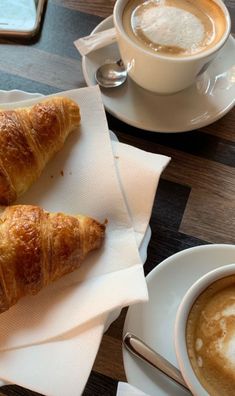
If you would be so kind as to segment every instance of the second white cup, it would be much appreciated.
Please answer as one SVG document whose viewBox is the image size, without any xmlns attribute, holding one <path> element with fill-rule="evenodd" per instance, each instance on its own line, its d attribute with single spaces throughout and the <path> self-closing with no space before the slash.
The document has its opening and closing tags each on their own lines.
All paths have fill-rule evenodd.
<svg viewBox="0 0 235 396">
<path fill-rule="evenodd" d="M 180 304 L 176 316 L 174 337 L 176 354 L 180 369 L 186 383 L 194 396 L 205 396 L 214 395 L 218 396 L 227 395 L 233 395 L 235 387 L 234 367 L 235 363 L 233 355 L 235 339 L 233 335 L 235 331 L 235 264 L 230 264 L 218 268 L 209 272 L 196 281 L 187 291 Z"/>
</svg>

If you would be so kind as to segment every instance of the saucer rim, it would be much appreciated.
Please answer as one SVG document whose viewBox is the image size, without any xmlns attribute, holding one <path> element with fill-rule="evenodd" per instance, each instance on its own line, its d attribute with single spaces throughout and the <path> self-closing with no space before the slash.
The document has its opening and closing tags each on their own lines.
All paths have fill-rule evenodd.
<svg viewBox="0 0 235 396">
<path fill-rule="evenodd" d="M 181 127 L 169 129 L 169 128 L 164 129 L 164 128 L 159 129 L 155 127 L 150 128 L 145 126 L 144 123 L 138 122 L 137 123 L 134 119 L 130 119 L 123 114 L 117 111 L 104 103 L 104 106 L 107 112 L 121 121 L 133 127 L 149 132 L 168 134 L 171 133 L 184 133 L 194 131 L 209 125 L 219 120 L 229 112 L 233 108 L 235 104 L 235 100 L 230 103 L 225 105 L 224 105 L 223 109 L 217 112 L 210 116 L 210 118 L 200 122 L 194 125 L 181 125 Z M 83 74 L 86 84 L 90 87 L 96 85 L 90 78 L 88 71 L 88 68 L 86 64 L 87 55 L 82 56 L 82 70 Z M 110 15 L 99 23 L 91 32 L 90 35 L 94 34 L 107 28 L 106 26 L 109 22 L 113 27 L 113 15 Z M 234 38 L 231 32 L 227 40 L 233 41 L 235 49 L 235 36 Z M 103 97 L 103 93 L 101 89 L 101 94 Z"/>
</svg>

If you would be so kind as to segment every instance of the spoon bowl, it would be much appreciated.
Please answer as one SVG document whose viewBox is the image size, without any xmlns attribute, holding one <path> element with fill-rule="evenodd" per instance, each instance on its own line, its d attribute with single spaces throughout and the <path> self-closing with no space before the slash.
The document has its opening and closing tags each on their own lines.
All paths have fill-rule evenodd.
<svg viewBox="0 0 235 396">
<path fill-rule="evenodd" d="M 122 60 L 118 60 L 117 62 L 110 63 L 106 63 L 100 66 L 97 70 L 95 74 L 95 77 L 96 81 L 101 87 L 106 88 L 110 88 L 117 87 L 121 85 L 126 81 L 127 77 L 127 71 L 124 66 Z"/>
</svg>

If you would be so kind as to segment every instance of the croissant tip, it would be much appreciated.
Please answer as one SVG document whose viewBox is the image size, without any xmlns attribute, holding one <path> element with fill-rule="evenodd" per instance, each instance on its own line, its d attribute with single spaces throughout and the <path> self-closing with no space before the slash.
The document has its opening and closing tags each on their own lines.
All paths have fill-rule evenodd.
<svg viewBox="0 0 235 396">
<path fill-rule="evenodd" d="M 78 104 L 73 100 L 69 98 L 65 98 L 67 103 L 68 103 L 70 111 L 70 115 L 71 123 L 74 125 L 78 125 L 80 123 L 81 117 L 80 108 Z"/>
<path fill-rule="evenodd" d="M 64 106 L 68 109 L 69 109 L 69 115 L 71 126 L 75 126 L 79 125 L 81 119 L 80 108 L 76 101 L 66 96 L 61 96 L 57 95 L 59 96 L 53 96 L 55 97 L 45 99 L 44 102 L 50 102 L 51 100 L 55 101 L 59 104 L 63 104 L 61 105 Z"/>
<path fill-rule="evenodd" d="M 92 218 L 91 218 L 87 221 L 89 221 L 89 226 L 87 230 L 89 230 L 88 233 L 89 231 L 90 250 L 96 249 L 100 247 L 102 245 L 105 235 L 106 227 L 107 223 L 107 219 L 102 223 Z"/>
</svg>

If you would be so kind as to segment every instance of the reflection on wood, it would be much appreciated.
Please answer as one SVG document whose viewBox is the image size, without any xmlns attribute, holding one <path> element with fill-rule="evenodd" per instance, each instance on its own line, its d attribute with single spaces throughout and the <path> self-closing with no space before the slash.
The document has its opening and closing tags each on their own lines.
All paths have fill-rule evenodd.
<svg viewBox="0 0 235 396">
<path fill-rule="evenodd" d="M 92 14 L 103 17 L 106 17 L 112 14 L 114 3 L 115 5 L 115 0 L 85 0 L 81 1 L 73 0 L 52 0 L 55 4 L 59 5 L 75 10 L 83 12 Z"/>
</svg>

